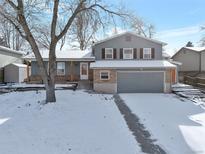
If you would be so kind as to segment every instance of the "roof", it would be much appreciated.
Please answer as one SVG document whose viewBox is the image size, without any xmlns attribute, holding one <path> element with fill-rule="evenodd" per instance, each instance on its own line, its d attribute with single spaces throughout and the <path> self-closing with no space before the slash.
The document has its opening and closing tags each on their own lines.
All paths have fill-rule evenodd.
<svg viewBox="0 0 205 154">
<path fill-rule="evenodd" d="M 185 47 L 183 48 L 195 51 L 200 52 L 204 50 L 205 50 L 205 47 Z"/>
<path fill-rule="evenodd" d="M 164 46 L 168 44 L 164 42 L 163 42 L 153 39 L 146 37 L 144 37 L 133 32 L 126 31 L 128 32 L 121 32 L 123 33 L 113 35 L 105 39 L 103 39 L 99 41 L 98 40 L 95 44 L 94 42 L 94 45 L 102 43 L 106 41 L 108 41 L 115 38 L 128 34 L 133 35 L 146 40 L 159 44 L 163 45 Z"/>
<path fill-rule="evenodd" d="M 180 65 L 178 66 L 182 65 L 182 63 L 177 61 L 175 61 L 171 59 L 169 62 L 176 65 Z"/>
<path fill-rule="evenodd" d="M 71 49 L 64 50 L 66 49 L 62 50 L 57 50 L 56 53 L 56 57 L 57 61 L 64 60 L 66 61 L 71 60 L 77 61 L 78 60 L 93 60 L 95 59 L 92 55 L 91 51 L 87 50 Z M 41 55 L 45 61 L 47 61 L 49 57 L 49 51 L 47 50 L 42 50 L 40 51 Z M 24 57 L 24 59 L 34 61 L 36 61 L 36 59 L 33 53 L 31 54 L 30 54 Z"/>
<path fill-rule="evenodd" d="M 99 68 L 175 68 L 176 66 L 165 60 L 134 60 L 119 60 L 113 61 L 102 60 L 98 61 L 91 63 L 90 68 L 96 69 Z"/>
<path fill-rule="evenodd" d="M 19 55 L 21 55 L 26 54 L 22 51 L 17 51 L 3 46 L 0 46 L 0 51 L 8 52 L 11 53 Z"/>
<path fill-rule="evenodd" d="M 18 67 L 27 67 L 27 65 L 23 64 L 15 63 L 11 63 L 14 65 Z"/>
<path fill-rule="evenodd" d="M 205 47 L 183 47 L 175 53 L 172 57 L 172 58 L 178 54 L 182 49 L 186 49 L 190 51 L 199 52 L 205 51 Z"/>
<path fill-rule="evenodd" d="M 166 58 L 171 58 L 171 56 L 166 52 L 162 52 L 162 56 Z"/>
</svg>

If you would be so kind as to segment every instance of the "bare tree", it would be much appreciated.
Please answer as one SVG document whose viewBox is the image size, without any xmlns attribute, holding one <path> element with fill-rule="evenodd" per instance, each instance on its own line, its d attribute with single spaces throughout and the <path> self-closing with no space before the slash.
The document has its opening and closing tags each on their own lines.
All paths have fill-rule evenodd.
<svg viewBox="0 0 205 154">
<path fill-rule="evenodd" d="M 13 25 L 3 18 L 0 18 L 1 19 L 0 28 L 0 35 L 1 37 L 4 41 L 4 46 L 17 50 L 20 50 L 21 46 L 23 45 L 25 41 L 20 37 L 19 33 L 18 33 Z"/>
<path fill-rule="evenodd" d="M 99 14 L 91 12 L 93 11 L 91 10 L 87 11 L 84 11 L 80 13 L 77 15 L 75 20 L 72 26 L 72 27 L 71 31 L 74 37 L 74 41 L 77 41 L 79 44 L 79 48 L 82 50 L 86 49 L 89 45 L 91 45 L 93 39 L 94 41 L 94 36 L 98 30 L 101 25 L 101 20 Z M 104 22 L 103 24 L 105 24 Z"/>
<path fill-rule="evenodd" d="M 128 13 L 126 14 L 129 14 L 126 19 L 121 22 L 123 22 L 125 27 L 132 30 L 134 32 L 138 34 L 139 35 L 150 38 L 154 38 L 153 37 L 155 33 L 155 26 L 152 24 L 148 22 L 147 22 L 140 17 L 138 16 L 133 12 L 129 10 L 124 10 Z"/>
<path fill-rule="evenodd" d="M 136 16 L 132 16 L 131 19 L 130 24 L 131 22 L 131 28 L 136 32 L 138 32 L 136 33 L 145 37 L 153 38 L 153 37 L 155 33 L 155 29 L 154 25 L 147 23 L 138 17 Z"/>
<path fill-rule="evenodd" d="M 118 11 L 114 11 L 106 5 L 100 0 L 62 0 L 61 2 L 58 0 L 33 0 L 4 0 L 0 6 L 0 15 L 2 16 L 10 22 L 24 39 L 28 41 L 35 56 L 41 73 L 42 78 L 45 84 L 46 90 L 46 102 L 56 102 L 55 91 L 55 86 L 56 64 L 56 47 L 57 43 L 61 41 L 64 37 L 70 28 L 72 24 L 78 15 L 79 13 L 83 12 L 90 11 L 94 14 L 104 15 L 110 16 L 117 15 L 121 15 Z M 47 23 L 47 28 L 50 27 L 50 35 L 48 40 L 49 58 L 49 67 L 48 72 L 42 58 L 40 53 L 38 40 L 36 34 L 37 32 L 35 28 L 42 24 L 42 20 Z M 39 14 L 36 16 L 34 15 Z M 42 18 L 38 17 L 41 16 Z M 51 21 L 50 23 L 49 18 Z M 59 22 L 64 21 L 66 22 Z M 47 16 L 47 18 L 44 17 Z"/>
<path fill-rule="evenodd" d="M 200 41 L 201 42 L 201 46 L 205 46 L 205 36 L 203 36 Z M 201 29 L 201 31 L 204 31 L 205 30 L 205 26 L 202 26 Z"/>
</svg>

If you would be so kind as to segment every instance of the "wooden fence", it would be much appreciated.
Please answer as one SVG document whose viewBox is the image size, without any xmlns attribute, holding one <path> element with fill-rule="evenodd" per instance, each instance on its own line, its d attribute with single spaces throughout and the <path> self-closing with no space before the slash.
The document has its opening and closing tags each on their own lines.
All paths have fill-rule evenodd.
<svg viewBox="0 0 205 154">
<path fill-rule="evenodd" d="M 3 68 L 0 68 L 0 83 L 4 82 L 4 72 Z"/>
<path fill-rule="evenodd" d="M 196 77 L 184 76 L 184 83 L 195 86 L 205 88 L 205 78 Z"/>
</svg>

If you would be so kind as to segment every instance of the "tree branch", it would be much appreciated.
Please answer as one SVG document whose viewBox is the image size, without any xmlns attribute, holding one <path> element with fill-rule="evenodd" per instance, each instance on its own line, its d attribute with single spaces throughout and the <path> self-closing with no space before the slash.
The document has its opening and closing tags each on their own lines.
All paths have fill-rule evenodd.
<svg viewBox="0 0 205 154">
<path fill-rule="evenodd" d="M 59 0 L 54 0 L 53 14 L 51 26 L 51 40 L 55 40 L 56 36 L 56 29 L 58 14 L 58 10 Z"/>
<path fill-rule="evenodd" d="M 17 11 L 18 9 L 17 5 L 15 4 L 10 0 L 4 0 L 8 3 L 9 3 L 12 8 Z"/>
<path fill-rule="evenodd" d="M 57 37 L 57 40 L 59 40 L 66 34 L 72 23 L 76 16 L 81 10 L 82 6 L 84 3 L 85 2 L 87 1 L 85 0 L 80 0 L 80 2 L 76 8 L 71 16 L 67 22 L 67 23 L 64 28 L 61 32 Z"/>
<path fill-rule="evenodd" d="M 1 15 L 12 24 L 19 33 L 21 36 L 23 38 L 27 40 L 27 38 L 23 33 L 16 23 L 4 14 L 0 11 L 0 15 Z"/>
</svg>

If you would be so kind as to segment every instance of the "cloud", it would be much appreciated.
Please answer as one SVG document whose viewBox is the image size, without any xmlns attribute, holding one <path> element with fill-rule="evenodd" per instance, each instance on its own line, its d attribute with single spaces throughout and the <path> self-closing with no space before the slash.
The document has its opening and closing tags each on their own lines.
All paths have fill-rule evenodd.
<svg viewBox="0 0 205 154">
<path fill-rule="evenodd" d="M 199 34 L 200 32 L 200 25 L 196 25 L 194 26 L 185 27 L 181 28 L 171 29 L 163 31 L 159 31 L 156 35 L 156 38 L 171 38 L 178 37 L 187 36 L 195 34 Z"/>
</svg>

